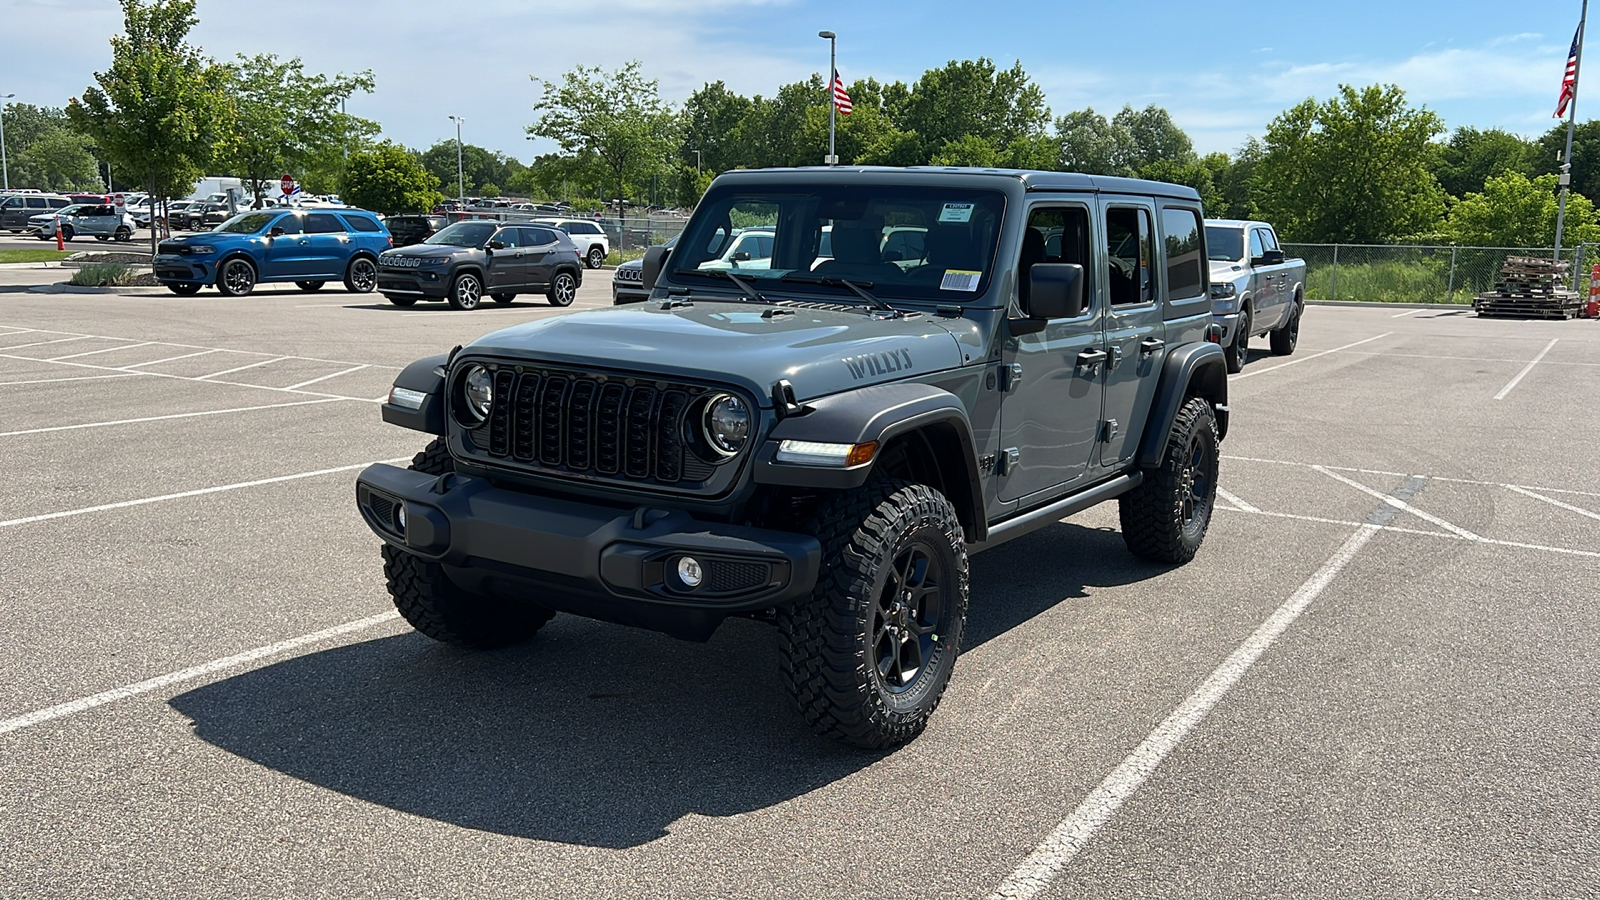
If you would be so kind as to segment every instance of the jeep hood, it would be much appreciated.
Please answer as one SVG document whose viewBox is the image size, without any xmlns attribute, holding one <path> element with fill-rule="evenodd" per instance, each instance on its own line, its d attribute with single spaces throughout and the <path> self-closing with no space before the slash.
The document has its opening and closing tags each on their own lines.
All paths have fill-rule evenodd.
<svg viewBox="0 0 1600 900">
<path fill-rule="evenodd" d="M 635 371 L 724 382 L 744 387 L 765 406 L 771 403 L 771 387 L 779 378 L 788 380 L 801 401 L 850 389 L 953 368 L 963 364 L 962 351 L 952 333 L 926 314 L 893 319 L 868 314 L 864 308 L 841 310 L 801 308 L 754 303 L 701 301 L 663 311 L 657 301 L 554 317 L 493 332 L 467 345 L 466 352 L 571 365 L 587 369 Z"/>
</svg>

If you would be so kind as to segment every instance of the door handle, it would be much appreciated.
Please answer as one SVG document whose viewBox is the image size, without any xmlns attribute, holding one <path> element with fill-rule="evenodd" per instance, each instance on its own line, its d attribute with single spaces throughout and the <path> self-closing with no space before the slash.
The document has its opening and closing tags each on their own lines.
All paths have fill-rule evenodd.
<svg viewBox="0 0 1600 900">
<path fill-rule="evenodd" d="M 1141 356 L 1153 354 L 1161 350 L 1165 344 L 1164 340 L 1156 338 L 1148 338 L 1140 343 L 1139 347 Z"/>
<path fill-rule="evenodd" d="M 1096 348 L 1092 348 L 1080 352 L 1076 359 L 1077 369 L 1096 368 L 1109 357 L 1105 351 Z"/>
</svg>

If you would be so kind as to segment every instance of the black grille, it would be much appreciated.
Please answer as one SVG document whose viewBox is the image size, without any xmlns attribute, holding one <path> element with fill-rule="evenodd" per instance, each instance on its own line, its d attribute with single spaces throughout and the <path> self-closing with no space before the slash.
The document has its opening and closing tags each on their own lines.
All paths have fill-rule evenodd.
<svg viewBox="0 0 1600 900">
<path fill-rule="evenodd" d="M 696 454 L 688 439 L 687 419 L 699 406 L 694 400 L 708 392 L 705 388 L 682 384 L 614 378 L 596 378 L 573 372 L 537 371 L 516 372 L 502 367 L 493 375 L 493 407 L 488 421 L 470 432 L 471 443 L 488 456 L 532 467 L 669 485 L 698 483 L 710 478 L 715 467 Z"/>
<path fill-rule="evenodd" d="M 189 255 L 189 249 L 187 245 L 173 242 L 163 242 L 158 245 L 158 253 L 169 255 Z"/>
<path fill-rule="evenodd" d="M 704 590 L 710 593 L 722 593 L 748 590 L 765 585 L 768 581 L 770 568 L 767 564 L 735 562 L 723 560 L 711 560 L 706 563 L 706 576 Z"/>
</svg>

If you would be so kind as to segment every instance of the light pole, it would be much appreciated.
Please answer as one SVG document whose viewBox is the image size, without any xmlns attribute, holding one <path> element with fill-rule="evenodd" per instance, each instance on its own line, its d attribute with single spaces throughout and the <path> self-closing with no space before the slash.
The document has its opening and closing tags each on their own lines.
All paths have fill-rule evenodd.
<svg viewBox="0 0 1600 900">
<path fill-rule="evenodd" d="M 834 32 L 825 30 L 818 33 L 819 37 L 828 40 L 830 44 L 830 65 L 828 74 L 826 78 L 826 94 L 828 99 L 829 121 L 829 144 L 828 153 L 825 159 L 825 165 L 837 165 L 837 157 L 835 153 L 835 140 L 837 105 L 834 98 L 833 91 L 834 80 L 836 76 L 836 36 Z"/>
<path fill-rule="evenodd" d="M 464 199 L 464 170 L 462 156 L 461 126 L 464 121 L 464 117 L 452 115 L 448 117 L 456 123 L 458 150 L 458 200 L 463 211 L 467 208 Z"/>
<path fill-rule="evenodd" d="M 3 186 L 5 190 L 9 190 L 9 177 L 6 163 L 3 126 L 3 101 L 16 97 L 14 93 L 0 95 L 0 177 L 3 177 Z"/>
<path fill-rule="evenodd" d="M 698 149 L 693 150 L 696 156 L 696 170 L 697 178 L 701 175 L 702 167 L 702 151 Z"/>
</svg>

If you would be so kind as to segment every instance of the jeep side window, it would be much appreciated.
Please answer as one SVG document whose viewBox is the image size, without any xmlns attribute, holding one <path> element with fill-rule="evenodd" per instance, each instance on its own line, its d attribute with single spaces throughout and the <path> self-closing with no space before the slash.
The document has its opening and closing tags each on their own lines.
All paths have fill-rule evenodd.
<svg viewBox="0 0 1600 900">
<path fill-rule="evenodd" d="M 1112 305 L 1134 304 L 1149 302 L 1155 297 L 1150 276 L 1150 246 L 1151 224 L 1147 210 L 1131 207 L 1108 208 L 1106 214 L 1107 264 L 1108 291 Z"/>
<path fill-rule="evenodd" d="M 1083 266 L 1085 274 L 1084 294 L 1087 309 L 1093 310 L 1094 304 L 1093 268 L 1090 264 L 1089 223 L 1087 210 L 1077 207 L 1048 207 L 1031 210 L 1023 238 L 1017 273 L 1019 298 L 1025 303 L 1031 286 L 1028 272 L 1036 263 L 1073 263 Z"/>
<path fill-rule="evenodd" d="M 1170 303 L 1201 297 L 1205 292 L 1204 251 L 1199 214 L 1191 208 L 1163 207 L 1160 211 L 1166 261 L 1167 298 Z"/>
</svg>

